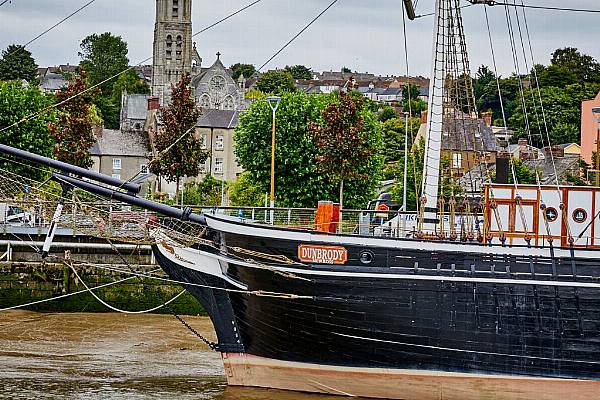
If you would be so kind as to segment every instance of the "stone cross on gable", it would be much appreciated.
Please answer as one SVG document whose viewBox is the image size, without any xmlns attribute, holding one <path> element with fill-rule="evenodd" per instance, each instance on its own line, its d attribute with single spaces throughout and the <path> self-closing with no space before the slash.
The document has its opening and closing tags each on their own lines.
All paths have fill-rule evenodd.
<svg viewBox="0 0 600 400">
<path fill-rule="evenodd" d="M 221 53 L 219 52 L 216 53 L 217 59 L 218 61 L 220 58 Z"/>
</svg>

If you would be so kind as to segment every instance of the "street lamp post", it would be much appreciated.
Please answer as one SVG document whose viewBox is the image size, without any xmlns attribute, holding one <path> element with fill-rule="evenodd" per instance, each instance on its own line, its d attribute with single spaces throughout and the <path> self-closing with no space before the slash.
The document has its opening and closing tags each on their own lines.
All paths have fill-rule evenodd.
<svg viewBox="0 0 600 400">
<path fill-rule="evenodd" d="M 274 222 L 274 215 L 275 193 L 275 150 L 276 142 L 275 138 L 276 126 L 276 122 L 275 115 L 280 103 L 281 98 L 277 96 L 270 96 L 266 98 L 272 111 L 272 134 L 271 169 L 270 194 L 270 221 L 272 225 Z"/>
<path fill-rule="evenodd" d="M 600 177 L 599 173 L 600 165 L 600 107 L 593 107 L 592 111 L 596 124 L 597 124 L 596 129 L 596 148 L 595 167 L 596 171 L 595 176 L 595 186 L 598 187 L 600 186 Z"/>
</svg>

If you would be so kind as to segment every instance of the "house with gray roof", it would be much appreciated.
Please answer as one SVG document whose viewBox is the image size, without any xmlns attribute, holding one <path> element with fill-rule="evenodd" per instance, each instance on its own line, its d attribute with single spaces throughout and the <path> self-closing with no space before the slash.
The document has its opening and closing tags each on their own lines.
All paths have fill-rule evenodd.
<svg viewBox="0 0 600 400">
<path fill-rule="evenodd" d="M 148 114 L 148 100 L 151 95 L 143 94 L 128 94 L 125 90 L 122 94 L 121 99 L 120 128 L 122 130 L 132 130 L 139 131 L 143 130 Z"/>
<path fill-rule="evenodd" d="M 41 77 L 40 82 L 40 89 L 44 92 L 55 94 L 57 92 L 61 89 L 65 88 L 69 83 L 62 74 L 53 72 L 48 72 L 50 73 L 45 73 L 43 77 Z"/>
<path fill-rule="evenodd" d="M 123 180 L 130 180 L 143 184 L 143 189 L 142 194 L 145 194 L 150 184 L 155 180 L 155 176 L 149 173 L 148 168 L 148 157 L 150 154 L 150 145 L 147 134 L 142 131 L 137 132 L 106 129 L 99 128 L 96 134 L 96 143 L 91 147 L 90 151 L 93 162 L 92 170 L 98 172 Z"/>
<path fill-rule="evenodd" d="M 490 126 L 486 124 L 482 118 L 475 118 L 463 113 L 457 112 L 455 115 L 450 113 L 443 117 L 443 129 L 441 141 L 442 156 L 450 160 L 450 166 L 454 174 L 463 175 L 478 165 L 483 163 L 488 164 L 495 164 L 498 147 L 496 139 Z M 425 138 L 427 128 L 425 115 L 425 121 L 423 121 L 415 139 L 415 143 L 420 143 L 421 138 Z"/>
</svg>

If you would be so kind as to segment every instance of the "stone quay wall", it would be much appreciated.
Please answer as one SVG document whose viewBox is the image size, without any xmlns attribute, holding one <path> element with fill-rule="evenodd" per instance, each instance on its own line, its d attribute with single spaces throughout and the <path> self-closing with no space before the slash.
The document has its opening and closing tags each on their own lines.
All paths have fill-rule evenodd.
<svg viewBox="0 0 600 400">
<path fill-rule="evenodd" d="M 70 259 L 80 278 L 89 288 L 114 282 L 127 278 L 131 279 L 94 290 L 96 295 L 111 306 L 128 311 L 136 311 L 154 308 L 171 299 L 184 289 L 178 284 L 150 278 L 138 278 L 128 273 L 131 269 L 137 272 L 164 275 L 154 260 L 149 246 L 137 246 L 125 244 L 116 244 L 118 251 L 108 246 L 106 241 L 80 235 L 65 233 L 56 236 L 49 256 L 44 262 L 38 252 L 46 232 L 36 232 L 0 233 L 0 309 L 11 307 L 82 291 L 81 293 L 51 301 L 43 302 L 26 307 L 29 310 L 45 312 L 106 312 L 111 310 L 101 303 L 88 292 L 83 284 L 63 260 Z M 205 314 L 203 308 L 187 291 L 167 306 L 153 312 L 158 313 L 170 313 L 171 309 L 178 314 L 193 315 Z"/>
</svg>

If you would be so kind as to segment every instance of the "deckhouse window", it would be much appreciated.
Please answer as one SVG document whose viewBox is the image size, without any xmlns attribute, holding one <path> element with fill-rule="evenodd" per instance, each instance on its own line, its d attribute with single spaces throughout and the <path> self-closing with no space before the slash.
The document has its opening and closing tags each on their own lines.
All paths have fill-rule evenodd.
<svg viewBox="0 0 600 400">
<path fill-rule="evenodd" d="M 121 159 L 119 158 L 113 158 L 112 161 L 112 165 L 114 170 L 120 170 L 121 168 Z"/>
</svg>

